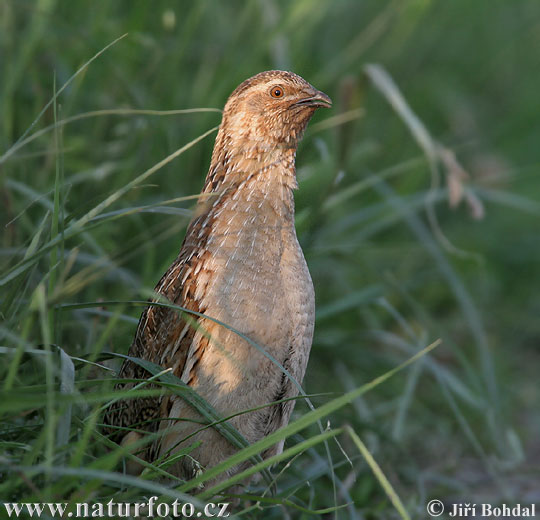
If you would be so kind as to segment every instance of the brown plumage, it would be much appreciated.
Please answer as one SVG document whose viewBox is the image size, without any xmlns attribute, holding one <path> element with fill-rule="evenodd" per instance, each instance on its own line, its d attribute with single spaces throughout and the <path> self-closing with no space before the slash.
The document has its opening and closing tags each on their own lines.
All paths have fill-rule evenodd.
<svg viewBox="0 0 540 520">
<path fill-rule="evenodd" d="M 302 382 L 308 360 L 314 325 L 314 295 L 312 281 L 295 233 L 293 191 L 296 187 L 295 156 L 298 142 L 317 107 L 329 107 L 331 100 L 293 72 L 267 71 L 246 80 L 228 97 L 203 192 L 178 257 L 156 286 L 156 291 L 179 306 L 199 312 L 232 326 L 256 342 L 285 367 L 297 381 Z M 224 416 L 297 395 L 297 389 L 275 364 L 238 335 L 212 321 L 194 316 L 187 320 L 171 309 L 152 306 L 143 311 L 129 355 L 149 360 L 173 371 Z M 210 468 L 235 452 L 235 448 L 212 428 L 202 431 L 184 443 L 180 441 L 201 427 L 188 419 L 200 420 L 197 412 L 178 396 L 127 401 L 108 411 L 109 424 L 124 426 L 151 421 L 138 427 L 150 430 L 164 429 L 161 441 L 146 455 L 152 457 L 180 449 L 198 440 L 203 444 L 168 470 L 184 479 L 192 478 L 197 468 Z M 288 423 L 294 404 L 290 401 L 237 416 L 230 421 L 249 442 L 254 442 Z M 129 361 L 122 366 L 120 376 L 127 378 L 146 378 L 145 371 Z M 280 451 L 283 446 L 276 446 L 262 456 L 267 457 Z"/>
</svg>

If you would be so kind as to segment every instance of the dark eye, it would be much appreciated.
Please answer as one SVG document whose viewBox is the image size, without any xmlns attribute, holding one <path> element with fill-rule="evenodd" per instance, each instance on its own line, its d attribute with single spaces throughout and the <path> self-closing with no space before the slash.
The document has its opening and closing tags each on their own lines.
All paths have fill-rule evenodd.
<svg viewBox="0 0 540 520">
<path fill-rule="evenodd" d="M 275 98 L 279 98 L 283 97 L 284 93 L 284 89 L 280 86 L 273 86 L 270 90 L 270 95 Z"/>
</svg>

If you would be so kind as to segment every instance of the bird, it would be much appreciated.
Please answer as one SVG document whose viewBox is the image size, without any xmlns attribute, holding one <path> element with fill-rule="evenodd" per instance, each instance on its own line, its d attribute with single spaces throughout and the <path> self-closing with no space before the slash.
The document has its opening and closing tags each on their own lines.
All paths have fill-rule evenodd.
<svg viewBox="0 0 540 520">
<path fill-rule="evenodd" d="M 252 444 L 288 424 L 299 389 L 276 361 L 299 383 L 303 381 L 312 343 L 315 317 L 314 286 L 295 229 L 294 191 L 297 187 L 295 160 L 298 145 L 311 118 L 319 107 L 332 107 L 331 99 L 298 75 L 289 71 L 269 70 L 247 79 L 234 90 L 225 104 L 205 182 L 178 256 L 155 287 L 155 292 L 170 302 L 198 314 L 188 316 L 168 307 L 150 305 L 143 311 L 128 354 L 157 364 L 180 378 L 224 417 L 234 416 L 228 421 Z M 151 461 L 194 445 L 188 456 L 179 457 L 166 471 L 186 481 L 233 455 L 238 449 L 212 427 L 201 430 L 199 413 L 178 395 L 163 395 L 116 402 L 107 412 L 106 423 L 123 434 L 129 426 L 138 425 L 119 441 L 128 446 L 147 432 L 159 432 L 158 439 L 141 457 Z M 144 379 L 150 375 L 140 366 L 127 359 L 120 369 L 119 378 Z M 219 482 L 247 468 L 248 462 L 231 468 L 211 482 Z M 282 441 L 260 455 L 265 459 L 283 451 Z M 132 383 L 120 383 L 119 388 L 132 388 Z M 262 350 L 253 347 L 254 341 Z"/>
</svg>

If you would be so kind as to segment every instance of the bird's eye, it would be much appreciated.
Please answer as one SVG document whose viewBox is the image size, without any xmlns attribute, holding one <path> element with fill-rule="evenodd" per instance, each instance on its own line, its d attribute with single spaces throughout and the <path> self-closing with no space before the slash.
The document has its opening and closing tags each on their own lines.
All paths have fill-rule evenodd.
<svg viewBox="0 0 540 520">
<path fill-rule="evenodd" d="M 279 98 L 283 97 L 284 93 L 284 89 L 280 86 L 273 86 L 270 90 L 270 95 L 274 98 Z"/>
</svg>

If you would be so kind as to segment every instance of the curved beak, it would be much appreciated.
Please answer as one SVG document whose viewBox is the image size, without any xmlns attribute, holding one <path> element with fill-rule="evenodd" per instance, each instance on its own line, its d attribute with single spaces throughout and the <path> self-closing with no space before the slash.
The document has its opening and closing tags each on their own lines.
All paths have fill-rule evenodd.
<svg viewBox="0 0 540 520">
<path fill-rule="evenodd" d="M 306 106 L 318 108 L 319 107 L 329 108 L 332 106 L 332 102 L 329 96 L 324 93 L 320 91 L 315 91 L 314 95 L 298 100 L 300 101 L 295 102 L 293 106 Z"/>
</svg>

